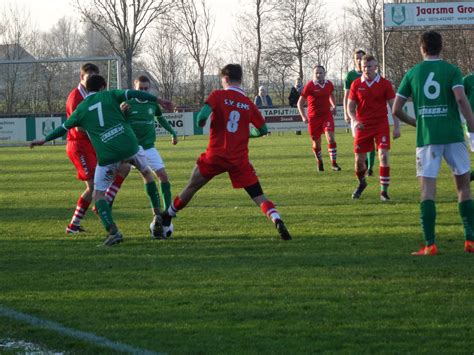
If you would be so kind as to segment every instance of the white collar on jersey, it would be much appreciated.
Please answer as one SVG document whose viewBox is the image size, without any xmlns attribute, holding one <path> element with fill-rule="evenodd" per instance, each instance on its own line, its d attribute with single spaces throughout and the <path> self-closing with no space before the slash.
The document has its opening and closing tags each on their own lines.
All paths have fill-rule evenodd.
<svg viewBox="0 0 474 355">
<path fill-rule="evenodd" d="M 88 92 L 84 98 L 88 97 L 97 93 L 97 92 L 90 91 L 92 92 Z"/>
<path fill-rule="evenodd" d="M 328 81 L 326 80 L 324 80 L 324 83 L 322 85 L 318 82 L 320 81 L 314 80 L 313 81 L 314 85 L 317 85 L 321 87 L 322 88 L 324 88 L 326 84 Z"/>
<path fill-rule="evenodd" d="M 225 90 L 230 90 L 235 91 L 242 94 L 242 95 L 246 96 L 246 95 L 242 88 L 240 87 L 234 86 L 230 86 Z"/>
<path fill-rule="evenodd" d="M 362 74 L 361 78 L 361 82 L 366 82 L 367 86 L 371 87 L 373 84 L 373 83 L 377 82 L 378 84 L 379 80 L 380 82 L 381 76 L 377 73 L 376 77 L 371 81 L 369 82 Z"/>
<path fill-rule="evenodd" d="M 424 59 L 424 61 L 441 61 L 441 58 L 426 58 L 428 59 Z"/>
<path fill-rule="evenodd" d="M 83 99 L 88 95 L 87 92 L 87 91 L 84 86 L 80 83 L 79 84 L 77 88 L 81 95 Z"/>
</svg>

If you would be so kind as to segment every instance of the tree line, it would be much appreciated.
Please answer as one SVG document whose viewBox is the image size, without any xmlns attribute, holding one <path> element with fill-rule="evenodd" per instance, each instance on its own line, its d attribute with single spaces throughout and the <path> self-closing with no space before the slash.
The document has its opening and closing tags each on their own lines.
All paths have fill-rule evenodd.
<svg viewBox="0 0 474 355">
<path fill-rule="evenodd" d="M 202 105 L 208 93 L 219 86 L 218 69 L 228 62 L 242 63 L 245 73 L 245 88 L 249 96 L 257 95 L 260 84 L 267 86 L 276 104 L 285 106 L 291 85 L 297 77 L 310 80 L 313 67 L 318 64 L 330 69 L 328 77 L 339 87 L 344 74 L 352 68 L 352 54 L 354 49 L 360 48 L 382 60 L 382 0 L 354 0 L 340 14 L 329 13 L 325 0 L 241 0 L 231 38 L 223 42 L 218 40 L 215 25 L 215 14 L 206 0 L 73 0 L 77 16 L 73 18 L 61 18 L 47 33 L 34 27 L 31 15 L 28 9 L 18 7 L 13 1 L 3 7 L 0 17 L 0 60 L 17 60 L 30 56 L 37 59 L 112 56 L 121 58 L 123 87 L 131 87 L 134 76 L 144 71 L 152 77 L 155 89 L 159 95 L 183 107 L 196 108 Z M 0 113 L 9 114 L 16 113 L 63 112 L 66 95 L 77 84 L 79 63 L 39 63 L 28 65 L 0 65 Z M 408 69 L 421 59 L 417 42 L 420 31 L 407 32 L 394 32 L 386 35 L 386 76 L 397 86 Z M 464 73 L 472 72 L 473 30 L 452 29 L 444 32 L 444 58 L 460 67 Z M 342 103 L 342 88 L 336 94 L 337 101 Z M 103 63 L 99 63 L 101 70 L 111 70 Z"/>
</svg>

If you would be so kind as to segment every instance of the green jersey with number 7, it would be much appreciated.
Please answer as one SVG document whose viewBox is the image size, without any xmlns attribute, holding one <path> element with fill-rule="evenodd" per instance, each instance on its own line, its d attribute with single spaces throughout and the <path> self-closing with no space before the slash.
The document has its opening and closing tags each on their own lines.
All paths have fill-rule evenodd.
<svg viewBox="0 0 474 355">
<path fill-rule="evenodd" d="M 155 97 L 142 91 L 130 90 L 113 90 L 109 91 L 103 91 L 89 94 L 80 104 L 66 122 L 62 126 L 67 129 L 77 126 L 83 127 L 86 131 L 96 152 L 99 165 L 103 166 L 121 161 L 132 156 L 138 152 L 139 148 L 138 141 L 132 129 L 122 113 L 120 109 L 120 103 L 132 98 L 137 98 L 141 100 L 155 100 Z"/>
<path fill-rule="evenodd" d="M 464 141 L 464 134 L 457 103 L 452 89 L 456 87 L 463 87 L 461 73 L 458 67 L 440 59 L 432 60 L 428 59 L 411 68 L 403 79 L 398 90 L 397 95 L 406 99 L 411 96 L 413 98 L 416 120 L 416 129 L 417 133 L 416 146 L 420 147 L 433 144 L 447 144 Z"/>
</svg>

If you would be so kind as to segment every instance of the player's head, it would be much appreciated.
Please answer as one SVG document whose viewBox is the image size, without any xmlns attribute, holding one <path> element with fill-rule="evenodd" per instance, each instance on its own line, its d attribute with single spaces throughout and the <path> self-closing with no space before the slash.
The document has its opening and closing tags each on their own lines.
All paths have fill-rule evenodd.
<svg viewBox="0 0 474 355">
<path fill-rule="evenodd" d="M 321 82 L 325 80 L 326 71 L 324 66 L 320 65 L 316 65 L 313 69 L 313 79 Z"/>
<path fill-rule="evenodd" d="M 226 87 L 233 84 L 241 84 L 242 80 L 242 68 L 240 64 L 228 64 L 222 68 L 220 72 L 222 86 Z"/>
<path fill-rule="evenodd" d="M 431 30 L 432 31 L 427 31 L 423 33 L 420 37 L 420 48 L 423 55 L 438 56 L 442 49 L 442 38 L 441 34 L 435 31 Z"/>
<path fill-rule="evenodd" d="M 86 81 L 86 90 L 89 92 L 98 92 L 106 89 L 107 85 L 105 78 L 98 74 L 93 74 L 88 77 Z"/>
<path fill-rule="evenodd" d="M 136 90 L 145 91 L 149 91 L 151 86 L 151 83 L 149 78 L 145 75 L 141 75 L 135 79 L 134 82 L 134 89 Z"/>
<path fill-rule="evenodd" d="M 354 51 L 353 56 L 354 64 L 356 68 L 357 71 L 360 72 L 362 71 L 361 62 L 363 56 L 366 55 L 366 52 L 361 49 L 358 49 Z"/>
<path fill-rule="evenodd" d="M 95 74 L 99 74 L 100 72 L 98 67 L 94 64 L 90 63 L 85 63 L 87 64 L 82 65 L 80 69 L 80 82 L 85 86 L 86 81 L 88 77 L 89 76 Z"/>
<path fill-rule="evenodd" d="M 369 54 L 365 54 L 362 58 L 361 62 L 362 70 L 364 77 L 367 79 L 373 80 L 376 76 L 377 72 L 378 63 L 374 56 Z"/>
</svg>

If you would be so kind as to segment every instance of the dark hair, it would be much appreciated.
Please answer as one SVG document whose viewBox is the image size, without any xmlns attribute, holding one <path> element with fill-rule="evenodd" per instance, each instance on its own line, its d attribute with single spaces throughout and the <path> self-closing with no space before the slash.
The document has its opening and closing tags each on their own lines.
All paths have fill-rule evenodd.
<svg viewBox="0 0 474 355">
<path fill-rule="evenodd" d="M 98 74 L 93 74 L 87 78 L 86 85 L 86 90 L 90 92 L 98 92 L 107 87 L 107 84 L 103 76 L 102 76 Z"/>
<path fill-rule="evenodd" d="M 92 74 L 99 74 L 100 72 L 98 67 L 94 64 L 90 63 L 85 63 L 87 64 L 82 65 L 80 70 L 82 75 L 87 73 Z"/>
<path fill-rule="evenodd" d="M 319 68 L 321 68 L 325 73 L 326 71 L 326 70 L 324 66 L 322 65 L 315 65 L 313 69 L 313 70 Z"/>
<path fill-rule="evenodd" d="M 435 31 L 431 30 L 431 31 L 424 32 L 420 37 L 420 45 L 423 49 L 424 52 L 429 55 L 439 55 L 442 49 L 442 38 L 441 34 Z"/>
<path fill-rule="evenodd" d="M 222 68 L 220 73 L 221 77 L 225 76 L 229 76 L 230 81 L 238 82 L 242 81 L 242 68 L 240 64 L 228 64 Z"/>
<path fill-rule="evenodd" d="M 377 61 L 375 57 L 374 56 L 370 54 L 367 54 L 363 56 L 362 59 L 363 60 L 367 62 L 372 61 Z"/>
<path fill-rule="evenodd" d="M 361 49 L 358 49 L 354 51 L 354 55 L 360 54 L 365 55 L 366 55 L 366 52 L 365 51 Z"/>
<path fill-rule="evenodd" d="M 144 83 L 146 82 L 150 83 L 150 80 L 148 76 L 144 75 L 141 75 L 136 78 L 138 79 L 135 79 L 136 81 Z"/>
</svg>

